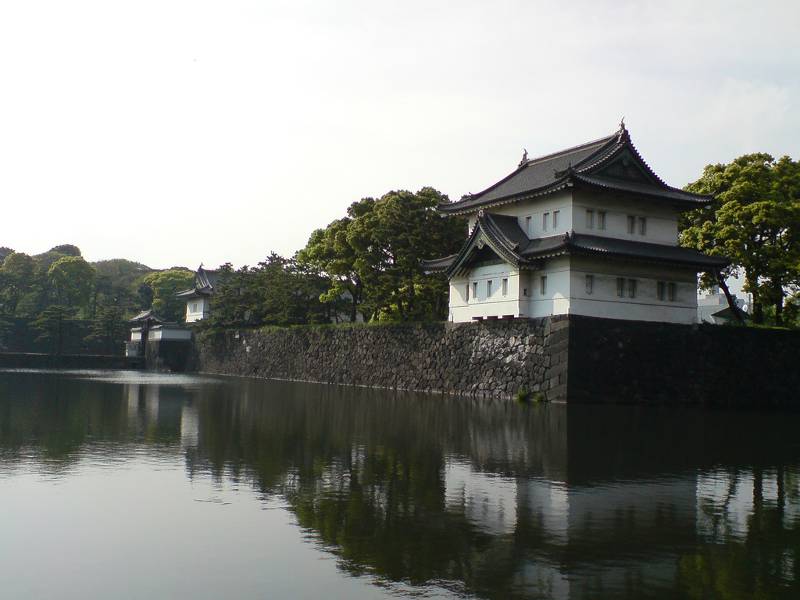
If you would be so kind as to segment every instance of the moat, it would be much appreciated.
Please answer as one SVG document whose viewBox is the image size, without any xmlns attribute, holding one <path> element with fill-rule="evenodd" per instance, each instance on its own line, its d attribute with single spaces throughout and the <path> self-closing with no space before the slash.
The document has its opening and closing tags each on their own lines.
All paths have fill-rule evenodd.
<svg viewBox="0 0 800 600">
<path fill-rule="evenodd" d="M 800 594 L 797 573 L 800 548 L 800 414 L 634 406 L 539 405 L 333 386 L 122 371 L 64 371 L 6 370 L 0 372 L 0 585 L 3 598 L 158 598 L 567 598 L 797 598 Z"/>
</svg>

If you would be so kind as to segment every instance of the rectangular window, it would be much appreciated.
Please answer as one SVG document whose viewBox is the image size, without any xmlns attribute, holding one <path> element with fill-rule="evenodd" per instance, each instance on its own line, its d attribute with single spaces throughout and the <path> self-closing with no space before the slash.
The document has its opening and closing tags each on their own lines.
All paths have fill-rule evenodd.
<svg viewBox="0 0 800 600">
<path fill-rule="evenodd" d="M 558 224 L 560 211 L 556 210 L 553 213 L 553 228 L 554 230 L 558 228 Z"/>
<path fill-rule="evenodd" d="M 540 294 L 544 296 L 547 292 L 547 276 L 541 276 L 540 281 Z"/>
<path fill-rule="evenodd" d="M 585 277 L 585 288 L 586 294 L 591 295 L 593 292 L 593 288 L 594 278 L 592 274 L 587 274 Z"/>
<path fill-rule="evenodd" d="M 625 279 L 623 278 L 618 278 L 616 279 L 617 287 L 617 296 L 620 297 L 624 297 L 625 287 Z"/>
<path fill-rule="evenodd" d="M 663 301 L 666 299 L 665 282 L 661 281 L 657 281 L 657 294 L 658 300 Z"/>
<path fill-rule="evenodd" d="M 627 231 L 630 235 L 635 233 L 635 226 L 636 220 L 635 216 L 629 215 L 627 217 Z"/>
<path fill-rule="evenodd" d="M 647 227 L 647 222 L 646 217 L 639 217 L 638 221 L 639 223 L 639 234 L 642 235 L 646 235 Z"/>
<path fill-rule="evenodd" d="M 466 302 L 469 302 L 470 298 L 470 287 L 468 283 L 465 287 L 465 296 Z"/>
<path fill-rule="evenodd" d="M 478 300 L 478 282 L 472 282 L 473 299 L 476 301 Z"/>
<path fill-rule="evenodd" d="M 487 299 L 491 297 L 492 293 L 492 284 L 493 284 L 492 280 L 487 280 L 487 284 L 486 288 L 487 292 Z"/>
<path fill-rule="evenodd" d="M 605 230 L 606 228 L 606 212 L 604 211 L 598 211 L 597 216 L 597 228 L 600 230 Z"/>
<path fill-rule="evenodd" d="M 676 291 L 676 284 L 672 282 L 671 281 L 668 285 L 668 299 L 671 303 L 672 302 L 676 301 L 677 296 Z"/>
<path fill-rule="evenodd" d="M 502 282 L 502 296 L 506 296 L 508 292 L 508 279 L 503 277 Z"/>
<path fill-rule="evenodd" d="M 531 224 L 532 220 L 531 216 L 526 216 L 525 219 L 525 232 L 529 237 L 532 233 Z"/>
<path fill-rule="evenodd" d="M 586 212 L 586 228 L 589 229 L 593 229 L 594 227 L 594 211 L 592 210 L 587 209 Z"/>
<path fill-rule="evenodd" d="M 637 280 L 633 279 L 628 279 L 628 295 L 631 299 L 636 297 L 637 285 Z"/>
<path fill-rule="evenodd" d="M 550 212 L 546 212 L 543 214 L 542 223 L 542 230 L 547 232 L 548 228 L 549 216 Z"/>
</svg>

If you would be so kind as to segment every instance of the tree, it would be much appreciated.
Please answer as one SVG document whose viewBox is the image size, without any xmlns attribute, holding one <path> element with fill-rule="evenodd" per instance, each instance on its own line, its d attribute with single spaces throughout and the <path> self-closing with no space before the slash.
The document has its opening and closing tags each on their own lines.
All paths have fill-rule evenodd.
<svg viewBox="0 0 800 600">
<path fill-rule="evenodd" d="M 235 271 L 229 263 L 220 267 L 211 306 L 211 315 L 206 324 L 211 327 L 231 327 L 267 325 L 289 325 L 330 322 L 332 304 L 320 302 L 320 296 L 327 288 L 327 279 L 293 259 L 288 259 L 273 252 L 255 267 L 244 266 Z"/>
<path fill-rule="evenodd" d="M 329 302 L 347 293 L 352 300 L 351 317 L 354 321 L 356 306 L 371 319 L 408 320 L 440 319 L 446 316 L 448 288 L 444 275 L 424 275 L 420 263 L 421 259 L 438 257 L 454 253 L 464 241 L 464 220 L 442 217 L 435 208 L 449 199 L 429 186 L 415 193 L 403 190 L 390 192 L 378 199 L 366 198 L 350 206 L 347 217 L 333 222 L 326 229 L 315 231 L 306 248 L 298 254 L 299 261 L 309 263 L 331 279 L 331 287 L 322 299 Z"/>
<path fill-rule="evenodd" d="M 712 194 L 716 197 L 710 205 L 687 214 L 682 224 L 681 243 L 708 253 L 726 256 L 733 262 L 722 276 L 744 274 L 744 289 L 753 295 L 753 319 L 757 324 L 764 321 L 764 305 L 773 305 L 776 324 L 783 324 L 782 315 L 787 286 L 800 284 L 800 164 L 785 156 L 778 160 L 767 154 L 759 153 L 741 156 L 729 164 L 707 165 L 700 179 L 685 188 L 696 193 Z"/>
<path fill-rule="evenodd" d="M 98 309 L 94 318 L 91 323 L 90 333 L 84 340 L 91 343 L 99 343 L 105 352 L 112 354 L 119 353 L 127 334 L 127 325 L 123 317 L 123 313 L 120 307 L 116 306 L 101 306 Z"/>
<path fill-rule="evenodd" d="M 95 269 L 79 256 L 64 256 L 52 263 L 47 273 L 48 280 L 52 288 L 57 305 L 73 306 L 87 313 L 95 284 Z"/>
<path fill-rule="evenodd" d="M 152 309 L 158 316 L 166 321 L 181 322 L 185 319 L 186 306 L 185 301 L 175 295 L 179 292 L 191 288 L 194 282 L 194 273 L 184 268 L 177 267 L 170 269 L 149 274 L 143 279 L 143 283 L 152 290 Z"/>
<path fill-rule="evenodd" d="M 363 297 L 363 283 L 356 264 L 357 254 L 350 241 L 349 230 L 354 221 L 358 203 L 354 203 L 348 210 L 348 216 L 332 222 L 324 229 L 314 230 L 305 248 L 298 253 L 298 263 L 322 273 L 329 278 L 330 286 L 320 296 L 321 302 L 334 303 L 346 299 L 349 303 L 349 320 L 355 323 Z"/>
<path fill-rule="evenodd" d="M 58 355 L 62 354 L 64 340 L 72 331 L 72 319 L 74 319 L 74 309 L 64 306 L 54 305 L 47 308 L 34 320 L 32 324 L 35 330 L 39 331 L 38 342 L 45 342 L 50 346 L 53 353 Z"/>
<path fill-rule="evenodd" d="M 16 312 L 20 298 L 30 290 L 34 284 L 35 262 L 33 258 L 23 253 L 13 252 L 5 258 L 0 269 L 0 300 L 0 311 L 13 316 Z"/>
</svg>

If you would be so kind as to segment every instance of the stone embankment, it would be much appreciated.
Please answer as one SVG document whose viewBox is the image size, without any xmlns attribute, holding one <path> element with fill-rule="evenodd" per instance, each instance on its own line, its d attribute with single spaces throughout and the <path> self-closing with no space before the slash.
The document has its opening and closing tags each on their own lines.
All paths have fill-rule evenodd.
<svg viewBox="0 0 800 600">
<path fill-rule="evenodd" d="M 567 322 L 565 316 L 551 319 L 519 320 L 461 324 L 440 323 L 405 325 L 336 327 L 307 327 L 201 334 L 196 343 L 196 368 L 204 372 L 396 389 L 437 392 L 503 398 L 514 397 L 518 392 L 537 393 L 551 400 L 563 399 L 566 378 Z"/>
<path fill-rule="evenodd" d="M 551 318 L 473 323 L 335 327 L 305 327 L 201 334 L 196 338 L 191 367 L 202 372 L 235 375 L 513 399 L 521 391 L 535 398 L 559 402 L 604 403 L 673 403 L 722 406 L 800 406 L 800 332 L 706 325 L 681 325 L 560 316 Z"/>
</svg>

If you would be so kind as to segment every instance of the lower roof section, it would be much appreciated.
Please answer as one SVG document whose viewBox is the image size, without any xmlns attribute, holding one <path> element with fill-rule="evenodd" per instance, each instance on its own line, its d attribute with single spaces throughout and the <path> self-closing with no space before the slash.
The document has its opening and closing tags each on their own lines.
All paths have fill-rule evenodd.
<svg viewBox="0 0 800 600">
<path fill-rule="evenodd" d="M 480 215 L 473 231 L 458 254 L 450 256 L 421 262 L 426 272 L 443 272 L 452 277 L 467 270 L 478 252 L 487 245 L 501 258 L 516 268 L 537 268 L 540 261 L 550 257 L 566 255 L 586 255 L 673 265 L 694 268 L 698 271 L 713 271 L 727 266 L 730 262 L 722 257 L 706 255 L 696 250 L 688 248 L 570 232 L 560 235 L 529 239 L 521 229 L 515 217 L 510 217 L 485 213 Z"/>
</svg>

